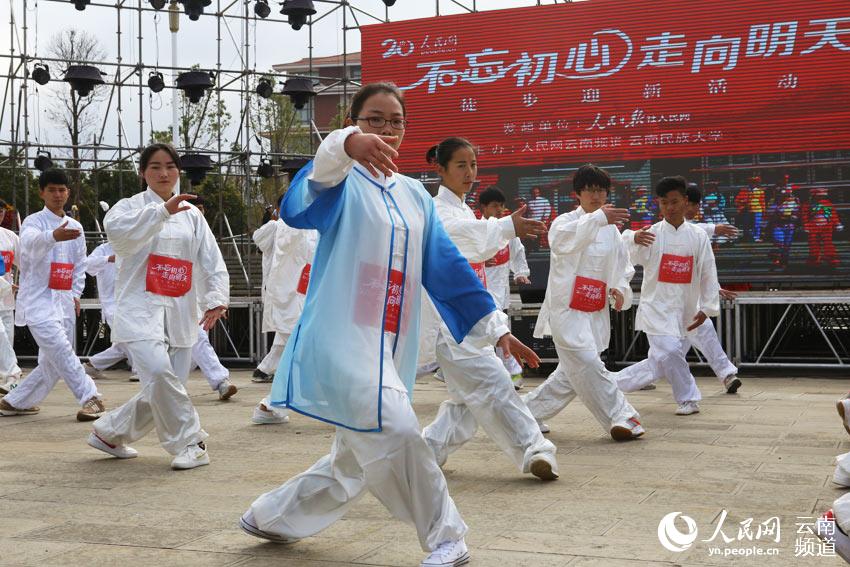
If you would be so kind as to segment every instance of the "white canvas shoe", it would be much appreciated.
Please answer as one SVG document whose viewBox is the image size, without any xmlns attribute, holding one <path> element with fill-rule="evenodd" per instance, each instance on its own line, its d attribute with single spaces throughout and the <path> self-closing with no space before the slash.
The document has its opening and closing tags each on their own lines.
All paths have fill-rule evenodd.
<svg viewBox="0 0 850 567">
<path fill-rule="evenodd" d="M 467 564 L 469 561 L 469 553 L 466 545 L 463 539 L 454 541 L 450 541 L 442 543 L 421 562 L 420 567 L 455 567 Z"/>
<path fill-rule="evenodd" d="M 836 406 L 838 413 L 842 419 L 843 425 L 846 431 L 850 434 L 850 398 L 844 398 L 836 402 Z"/>
<path fill-rule="evenodd" d="M 548 424 L 538 420 L 537 422 L 540 432 L 543 434 L 549 433 L 551 430 Z"/>
<path fill-rule="evenodd" d="M 549 481 L 558 479 L 559 475 L 557 471 L 557 463 L 553 454 L 543 453 L 537 453 L 530 459 L 529 470 L 531 474 L 540 479 Z"/>
<path fill-rule="evenodd" d="M 90 362 L 86 362 L 83 366 L 86 374 L 90 377 L 95 380 L 101 380 L 106 378 L 102 371 L 93 366 Z"/>
<path fill-rule="evenodd" d="M 265 400 L 261 402 L 254 408 L 252 418 L 252 423 L 260 425 L 269 424 L 280 424 L 289 422 L 289 417 L 286 411 L 281 408 L 277 408 L 273 406 L 267 406 Z"/>
<path fill-rule="evenodd" d="M 610 434 L 613 439 L 617 441 L 626 441 L 635 439 L 645 434 L 645 430 L 638 420 L 633 417 L 623 422 L 617 423 L 610 429 Z"/>
<path fill-rule="evenodd" d="M 177 470 L 186 470 L 210 464 L 209 456 L 204 443 L 196 443 L 185 448 L 174 458 L 171 464 L 171 468 Z"/>
<path fill-rule="evenodd" d="M 229 399 L 238 392 L 238 388 L 228 379 L 226 379 L 220 383 L 217 389 L 220 401 L 225 401 Z"/>
<path fill-rule="evenodd" d="M 735 394 L 741 386 L 742 384 L 741 380 L 734 374 L 724 377 L 723 384 L 727 394 Z"/>
<path fill-rule="evenodd" d="M 86 443 L 92 447 L 120 459 L 128 459 L 138 457 L 138 452 L 131 447 L 124 445 L 117 445 L 111 444 L 102 439 L 96 433 L 91 432 Z"/>
<path fill-rule="evenodd" d="M 249 510 L 240 518 L 239 527 L 246 533 L 254 537 L 281 544 L 291 544 L 300 540 L 297 538 L 290 538 L 261 530 L 257 525 L 250 510 Z"/>
<path fill-rule="evenodd" d="M 695 414 L 701 412 L 697 401 L 687 401 L 685 403 L 679 404 L 675 413 L 677 415 L 683 416 Z"/>
<path fill-rule="evenodd" d="M 816 524 L 816 532 L 818 537 L 826 543 L 833 543 L 835 551 L 841 558 L 850 564 L 850 537 L 842 531 L 834 517 L 833 509 L 830 509 L 820 516 Z"/>
</svg>

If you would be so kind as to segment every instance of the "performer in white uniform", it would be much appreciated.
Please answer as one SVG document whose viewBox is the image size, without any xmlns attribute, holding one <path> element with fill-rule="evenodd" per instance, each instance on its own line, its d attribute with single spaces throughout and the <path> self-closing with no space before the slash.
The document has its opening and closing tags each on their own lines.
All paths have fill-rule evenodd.
<svg viewBox="0 0 850 567">
<path fill-rule="evenodd" d="M 19 237 L 10 230 L 0 227 L 0 252 L 4 265 L 4 273 L 2 277 L 9 285 L 8 291 L 0 301 L 0 344 L 0 395 L 5 395 L 20 380 L 21 374 L 14 351 L 14 319 L 15 295 L 12 287 L 13 281 L 13 266 L 18 267 L 18 249 Z M 0 198 L 0 224 L 4 220 L 7 204 Z"/>
<path fill-rule="evenodd" d="M 671 384 L 678 407 L 676 415 L 688 415 L 699 412 L 700 392 L 690 371 L 685 355 L 688 345 L 688 339 L 708 318 L 719 314 L 719 288 L 714 257 L 706 232 L 684 219 L 687 202 L 686 181 L 681 177 L 666 177 L 658 183 L 656 190 L 664 219 L 646 229 L 642 229 L 635 234 L 625 233 L 623 239 L 629 249 L 632 263 L 645 266 L 635 327 L 646 332 L 650 347 L 648 357 L 651 375 L 665 377 Z M 639 366 L 635 371 L 634 365 L 616 374 L 617 381 L 623 391 L 633 391 L 646 374 Z M 651 232 L 655 239 L 641 240 L 645 232 Z"/>
<path fill-rule="evenodd" d="M 514 390 L 509 374 L 491 346 L 481 346 L 455 341 L 449 329 L 430 304 L 423 317 L 423 327 L 440 326 L 435 348 L 437 361 L 444 375 L 450 399 L 443 402 L 434 421 L 423 430 L 423 436 L 434 451 L 438 463 L 442 466 L 451 454 L 473 438 L 479 424 L 523 473 L 530 473 L 544 480 L 555 480 L 558 476 L 554 445 L 543 437 L 535 420 Z M 472 144 L 461 138 L 448 138 L 438 145 L 436 157 L 442 184 L 434 198 L 434 207 L 448 235 L 485 284 L 484 263 L 516 236 L 524 237 L 541 234 L 546 228 L 542 223 L 523 218 L 524 206 L 509 217 L 478 219 L 463 199 L 477 176 L 477 160 Z"/>
<path fill-rule="evenodd" d="M 304 310 L 278 367 L 270 401 L 337 426 L 333 449 L 312 467 L 280 487 L 259 497 L 239 521 L 243 530 L 257 537 L 287 544 L 318 533 L 342 517 L 366 490 L 370 491 L 397 518 L 415 525 L 422 548 L 429 553 L 421 567 L 445 567 L 466 564 L 469 555 L 463 539 L 467 529 L 448 493 L 445 480 L 421 434 L 410 400 L 415 377 L 421 292 L 426 289 L 460 342 L 466 335 L 482 344 L 495 342 L 537 364 L 537 356 L 509 334 L 500 311 L 446 235 L 434 211 L 433 202 L 421 183 L 397 173 L 393 163 L 407 123 L 402 94 L 393 84 L 372 84 L 362 87 L 352 99 L 349 121 L 358 124 L 329 134 L 318 149 L 315 159 L 296 176 L 281 206 L 281 218 L 294 228 L 318 230 L 321 235 L 314 260 Z"/>
<path fill-rule="evenodd" d="M 318 232 L 314 230 L 303 230 L 292 228 L 278 217 L 276 208 L 274 218 L 255 231 L 253 238 L 263 255 L 263 332 L 275 332 L 274 344 L 255 372 L 254 382 L 270 382 L 292 332 L 296 325 L 303 309 L 309 283 L 310 271 L 318 240 Z M 254 408 L 252 420 L 255 424 L 283 423 L 289 420 L 284 409 L 271 406 L 267 397 Z"/>
<path fill-rule="evenodd" d="M 75 220 L 66 215 L 63 208 L 70 195 L 67 177 L 62 170 L 52 169 L 41 173 L 39 180 L 39 194 L 45 204 L 45 208 L 28 216 L 22 224 L 19 247 L 20 285 L 16 315 L 16 325 L 28 327 L 39 348 L 38 365 L 19 385 L 0 400 L 0 415 L 34 414 L 40 410 L 36 405 L 45 398 L 60 379 L 64 379 L 82 407 L 76 416 L 79 421 L 97 420 L 106 409 L 93 381 L 85 372 L 73 348 L 76 317 L 80 307 L 79 299 L 84 288 L 86 250 L 82 226 Z"/>
<path fill-rule="evenodd" d="M 519 238 L 514 237 L 509 241 L 508 245 L 498 251 L 496 255 L 485 262 L 486 284 L 500 310 L 507 311 L 510 306 L 510 274 L 514 273 L 514 283 L 522 285 L 530 285 L 530 271 L 526 260 L 525 249 Z M 484 219 L 495 218 L 501 218 L 504 214 L 505 197 L 501 190 L 494 186 L 484 190 L 479 196 L 479 208 Z M 511 376 L 515 389 L 520 390 L 523 385 L 522 368 L 512 356 L 505 356 L 498 348 L 496 352 Z"/>
<path fill-rule="evenodd" d="M 737 374 L 738 370 L 729 359 L 722 347 L 717 332 L 711 319 L 707 318 L 693 333 L 688 335 L 683 346 L 685 356 L 692 346 L 702 353 L 717 378 L 728 394 L 735 394 L 742 384 Z M 619 375 L 622 382 L 618 382 L 622 390 L 628 392 L 645 388 L 659 380 L 660 376 L 653 375 L 649 359 L 646 359 L 632 366 L 628 373 Z M 710 240 L 715 234 L 730 239 L 737 238 L 738 232 L 734 226 L 726 224 L 692 223 L 707 233 Z M 688 201 L 685 217 L 690 223 L 697 216 L 703 193 L 696 186 L 689 186 L 687 190 Z M 631 231 L 624 231 L 624 238 L 629 239 L 628 233 L 641 235 L 650 242 L 655 238 L 651 232 L 639 231 L 635 233 Z M 738 295 L 733 292 L 721 289 L 720 294 L 723 299 L 733 299 Z"/>
<path fill-rule="evenodd" d="M 635 273 L 617 227 L 629 220 L 628 211 L 606 203 L 611 187 L 611 177 L 604 171 L 590 164 L 580 167 L 574 176 L 573 184 L 580 206 L 572 212 L 562 214 L 553 221 L 548 237 L 551 250 L 550 270 L 546 294 L 535 329 L 535 337 L 552 336 L 559 358 L 559 367 L 544 383 L 524 397 L 533 416 L 541 421 L 552 417 L 562 410 L 577 394 L 604 429 L 617 441 L 631 440 L 645 434 L 638 413 L 627 400 L 605 368 L 600 355 L 609 346 L 610 332 L 609 300 L 616 310 L 628 309 L 633 301 L 630 280 Z"/>
<path fill-rule="evenodd" d="M 179 156 L 169 144 L 154 144 L 145 148 L 140 157 L 140 169 L 144 190 L 117 203 L 106 215 L 103 225 L 117 256 L 116 308 L 113 340 L 126 345 L 141 381 L 141 390 L 126 403 L 97 421 L 87 443 L 91 446 L 119 458 L 134 458 L 138 453 L 127 445 L 155 429 L 163 448 L 174 456 L 171 467 L 185 470 L 210 463 L 204 440 L 209 436 L 201 427 L 197 413 L 185 388 L 191 363 L 191 350 L 197 339 L 199 302 L 206 308 L 201 323 L 208 330 L 225 313 L 229 298 L 229 276 L 215 238 L 200 212 L 186 201 L 195 198 L 192 194 L 173 194 L 179 176 Z M 204 289 L 204 297 L 198 297 L 198 288 Z"/>
</svg>

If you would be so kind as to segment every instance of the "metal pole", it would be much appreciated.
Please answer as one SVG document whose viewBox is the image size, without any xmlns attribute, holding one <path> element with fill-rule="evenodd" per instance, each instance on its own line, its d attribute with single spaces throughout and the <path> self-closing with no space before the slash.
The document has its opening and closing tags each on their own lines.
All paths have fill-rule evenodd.
<svg viewBox="0 0 850 567">
<path fill-rule="evenodd" d="M 22 86 L 23 102 L 22 100 L 24 121 L 23 160 L 24 166 L 23 171 L 24 173 L 23 178 L 24 196 L 26 205 L 25 212 L 29 216 L 29 143 L 30 135 L 29 131 L 28 92 L 28 81 L 29 73 L 27 57 L 28 57 L 28 49 L 27 0 L 24 0 L 23 21 L 23 45 L 21 54 L 22 58 L 23 78 Z"/>
<path fill-rule="evenodd" d="M 172 0 L 169 9 L 169 27 L 171 34 L 172 83 L 176 87 L 178 73 L 177 70 L 177 34 L 179 30 L 179 19 L 180 9 L 176 0 Z M 178 89 L 174 88 L 172 91 L 172 143 L 175 148 L 179 148 L 179 115 L 178 111 L 179 95 Z M 180 194 L 180 180 L 178 179 L 175 189 L 175 193 Z"/>
</svg>

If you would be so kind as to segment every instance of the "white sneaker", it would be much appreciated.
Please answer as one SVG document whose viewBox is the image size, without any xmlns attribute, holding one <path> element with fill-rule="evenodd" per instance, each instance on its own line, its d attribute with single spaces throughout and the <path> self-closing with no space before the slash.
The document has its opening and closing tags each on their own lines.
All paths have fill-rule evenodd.
<svg viewBox="0 0 850 567">
<path fill-rule="evenodd" d="M 91 432 L 86 443 L 92 447 L 120 459 L 128 459 L 138 457 L 138 452 L 131 447 L 124 445 L 114 445 L 107 442 L 101 438 L 95 433 Z"/>
<path fill-rule="evenodd" d="M 843 425 L 846 431 L 850 434 L 850 398 L 844 398 L 836 402 L 836 406 L 838 413 L 842 419 Z"/>
<path fill-rule="evenodd" d="M 268 424 L 279 424 L 289 422 L 289 417 L 285 410 L 271 406 L 267 406 L 265 400 L 261 402 L 253 409 L 252 422 L 259 425 Z"/>
<path fill-rule="evenodd" d="M 86 374 L 90 377 L 95 380 L 101 380 L 106 378 L 102 371 L 93 366 L 90 362 L 86 362 L 83 366 Z"/>
<path fill-rule="evenodd" d="M 231 383 L 229 379 L 226 379 L 220 383 L 217 389 L 220 401 L 224 401 L 229 399 L 238 392 L 238 388 L 233 384 Z"/>
<path fill-rule="evenodd" d="M 554 455 L 546 453 L 536 453 L 531 459 L 529 466 L 529 470 L 531 474 L 543 480 L 555 480 L 559 478 L 559 475 L 557 471 L 557 463 L 554 457 Z"/>
<path fill-rule="evenodd" d="M 543 434 L 549 433 L 551 430 L 549 426 L 545 423 L 539 420 L 537 422 L 540 432 Z"/>
<path fill-rule="evenodd" d="M 129 381 L 132 382 L 139 382 L 140 380 L 139 375 L 135 373 L 134 373 L 129 377 Z"/>
<path fill-rule="evenodd" d="M 845 472 L 840 465 L 836 465 L 836 467 L 833 475 L 832 482 L 838 485 L 845 487 L 850 487 L 850 475 Z M 845 455 L 841 455 L 838 457 L 842 457 Z"/>
<path fill-rule="evenodd" d="M 421 562 L 420 567 L 455 567 L 467 564 L 469 561 L 469 555 L 467 547 L 463 539 L 459 540 L 444 542 L 439 545 L 435 550 L 430 553 L 428 557 Z"/>
<path fill-rule="evenodd" d="M 191 469 L 205 465 L 209 465 L 210 461 L 205 445 L 201 442 L 185 447 L 173 460 L 171 464 L 171 468 L 177 470 L 184 470 Z"/>
<path fill-rule="evenodd" d="M 524 384 L 524 379 L 522 373 L 510 376 L 515 390 L 518 391 L 522 389 Z"/>
<path fill-rule="evenodd" d="M 734 374 L 724 377 L 723 384 L 727 394 L 735 394 L 742 384 L 741 380 Z"/>
<path fill-rule="evenodd" d="M 445 383 L 445 378 L 443 374 L 442 368 L 438 368 L 434 374 L 434 377 L 437 381 Z"/>
<path fill-rule="evenodd" d="M 286 544 L 292 544 L 300 540 L 297 538 L 289 538 L 261 530 L 260 528 L 256 526 L 256 522 L 253 517 L 250 510 L 249 510 L 240 518 L 239 527 L 246 533 L 252 536 L 270 541 L 275 543 Z"/>
<path fill-rule="evenodd" d="M 640 388 L 641 391 L 649 391 L 654 390 L 658 387 L 653 383 L 650 383 Z"/>
<path fill-rule="evenodd" d="M 681 415 L 681 416 L 694 414 L 700 412 L 698 402 L 694 401 L 686 401 L 685 403 L 679 404 L 675 413 L 677 415 Z"/>
<path fill-rule="evenodd" d="M 645 430 L 640 423 L 634 416 L 625 421 L 614 424 L 610 431 L 610 434 L 613 439 L 617 441 L 626 441 L 635 439 L 645 434 Z"/>
</svg>

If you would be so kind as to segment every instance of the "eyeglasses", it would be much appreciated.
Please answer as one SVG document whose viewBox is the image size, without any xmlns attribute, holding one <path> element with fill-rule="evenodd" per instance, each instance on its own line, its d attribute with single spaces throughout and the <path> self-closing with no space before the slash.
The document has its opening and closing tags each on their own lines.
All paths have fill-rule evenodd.
<svg viewBox="0 0 850 567">
<path fill-rule="evenodd" d="M 353 121 L 367 121 L 371 127 L 377 129 L 382 128 L 389 122 L 392 128 L 396 130 L 404 130 L 408 122 L 406 119 L 396 118 L 389 120 L 382 117 L 354 117 Z"/>
</svg>

